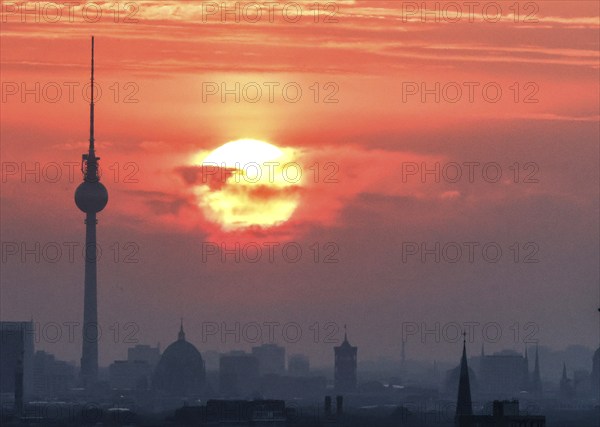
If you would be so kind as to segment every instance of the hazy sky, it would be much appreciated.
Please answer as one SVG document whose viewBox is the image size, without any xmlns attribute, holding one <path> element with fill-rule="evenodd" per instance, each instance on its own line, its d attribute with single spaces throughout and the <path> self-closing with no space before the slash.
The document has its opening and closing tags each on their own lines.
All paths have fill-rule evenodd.
<svg viewBox="0 0 600 427">
<path fill-rule="evenodd" d="M 74 327 L 75 341 L 64 322 L 82 322 L 84 216 L 75 206 L 72 194 L 80 181 L 79 162 L 88 142 L 89 112 L 82 89 L 89 80 L 90 34 L 96 36 L 96 80 L 103 93 L 96 106 L 96 142 L 110 203 L 99 215 L 98 238 L 103 254 L 99 264 L 99 320 L 104 332 L 100 346 L 101 365 L 125 356 L 129 338 L 164 347 L 174 340 L 183 316 L 188 339 L 201 350 L 250 349 L 259 324 L 266 340 L 270 327 L 289 353 L 306 352 L 318 365 L 332 362 L 333 342 L 342 338 L 344 323 L 361 359 L 399 357 L 403 330 L 407 338 L 407 357 L 454 360 L 458 357 L 457 331 L 473 323 L 473 353 L 484 340 L 489 351 L 511 348 L 522 352 L 526 341 L 561 348 L 571 343 L 598 346 L 599 255 L 598 169 L 599 117 L 599 7 L 596 1 L 521 2 L 517 11 L 513 2 L 460 2 L 460 19 L 448 2 L 429 2 L 355 1 L 321 3 L 298 1 L 263 7 L 225 2 L 231 13 L 223 15 L 218 2 L 138 2 L 69 8 L 63 3 L 40 2 L 27 13 L 10 2 L 3 2 L 1 50 L 2 257 L 1 320 L 36 320 L 44 337 L 37 345 L 71 361 L 80 359 L 80 328 Z M 269 217 L 277 203 L 296 203 L 290 220 L 272 228 L 228 229 L 206 207 L 207 187 L 201 186 L 198 160 L 226 142 L 243 138 L 260 139 L 283 149 L 301 168 L 302 180 L 287 186 L 230 186 L 224 199 Z M 241 336 L 208 334 L 237 324 Z M 440 260 L 422 253 L 422 244 L 435 251 L 438 241 Z M 209 252 L 223 244 L 240 256 Z M 251 262 L 260 247 L 263 259 Z"/>
</svg>

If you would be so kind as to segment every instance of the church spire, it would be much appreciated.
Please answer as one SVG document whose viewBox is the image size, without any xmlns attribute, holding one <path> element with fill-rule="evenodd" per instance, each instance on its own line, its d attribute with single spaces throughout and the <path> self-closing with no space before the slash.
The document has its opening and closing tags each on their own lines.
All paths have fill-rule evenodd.
<svg viewBox="0 0 600 427">
<path fill-rule="evenodd" d="M 178 339 L 181 340 L 185 340 L 185 335 L 183 327 L 183 318 L 181 318 L 180 329 L 179 333 L 178 334 Z"/>
<path fill-rule="evenodd" d="M 542 394 L 542 387 L 540 371 L 539 356 L 539 349 L 536 344 L 536 349 L 534 366 L 534 370 L 532 376 L 532 392 L 539 396 Z"/>
<path fill-rule="evenodd" d="M 571 381 L 567 376 L 567 371 L 566 364 L 567 363 L 563 362 L 563 366 L 562 377 L 560 381 L 559 387 L 560 393 L 561 398 L 565 399 L 569 399 L 574 397 L 574 389 L 572 385 Z"/>
<path fill-rule="evenodd" d="M 460 420 L 462 417 L 467 416 L 467 417 L 473 415 L 470 386 L 469 371 L 466 353 L 466 332 L 463 332 L 463 349 L 460 367 L 460 372 L 458 394 L 456 412 L 456 416 L 459 426 L 466 424 Z"/>
<path fill-rule="evenodd" d="M 524 352 L 523 365 L 523 375 L 522 384 L 523 390 L 529 390 L 530 388 L 529 364 L 528 353 L 528 348 L 526 344 Z"/>
</svg>

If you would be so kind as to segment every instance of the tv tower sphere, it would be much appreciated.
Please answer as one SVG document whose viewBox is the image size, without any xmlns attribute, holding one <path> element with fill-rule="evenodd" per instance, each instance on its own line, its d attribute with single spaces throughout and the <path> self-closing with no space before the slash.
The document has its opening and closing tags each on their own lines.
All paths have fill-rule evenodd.
<svg viewBox="0 0 600 427">
<path fill-rule="evenodd" d="M 83 181 L 78 187 L 75 192 L 75 203 L 80 210 L 86 213 L 96 213 L 102 211 L 107 204 L 108 200 L 108 193 L 106 187 L 99 181 L 92 182 L 88 181 Z"/>
</svg>

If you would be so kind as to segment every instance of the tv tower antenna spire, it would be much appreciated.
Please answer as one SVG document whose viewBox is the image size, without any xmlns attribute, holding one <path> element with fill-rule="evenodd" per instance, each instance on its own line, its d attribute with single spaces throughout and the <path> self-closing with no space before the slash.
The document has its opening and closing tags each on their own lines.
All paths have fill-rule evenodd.
<svg viewBox="0 0 600 427">
<path fill-rule="evenodd" d="M 94 137 L 94 37 L 92 36 L 91 82 L 90 125 L 89 152 L 82 155 L 82 163 L 83 181 L 75 191 L 75 202 L 78 208 L 86 214 L 86 244 L 85 267 L 83 336 L 81 366 L 81 384 L 88 389 L 98 382 L 98 336 L 97 295 L 97 260 L 96 227 L 97 223 L 96 214 L 104 209 L 108 201 L 108 193 L 104 185 L 100 181 L 98 170 L 98 158 L 95 154 Z"/>
</svg>

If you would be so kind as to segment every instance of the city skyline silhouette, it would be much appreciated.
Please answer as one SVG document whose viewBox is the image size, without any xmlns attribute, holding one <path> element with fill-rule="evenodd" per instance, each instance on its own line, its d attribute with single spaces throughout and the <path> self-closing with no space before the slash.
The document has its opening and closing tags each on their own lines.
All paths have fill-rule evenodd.
<svg viewBox="0 0 600 427">
<path fill-rule="evenodd" d="M 7 425 L 25 425 L 53 404 L 73 409 L 67 424 L 180 425 L 226 422 L 314 425 L 450 425 L 472 427 L 512 421 L 540 427 L 564 425 L 595 426 L 600 404 L 600 252 L 598 86 L 598 6 L 588 2 L 501 6 L 500 20 L 490 19 L 490 4 L 471 16 L 449 19 L 448 5 L 368 3 L 358 0 L 302 5 L 291 1 L 267 11 L 262 4 L 202 2 L 177 6 L 159 2 L 98 7 L 99 21 L 90 26 L 89 4 L 75 6 L 69 19 L 39 5 L 3 4 L 2 113 L 2 261 L 0 311 L 2 338 L 2 416 Z M 85 405 L 99 404 L 99 419 L 90 419 Z"/>
</svg>

